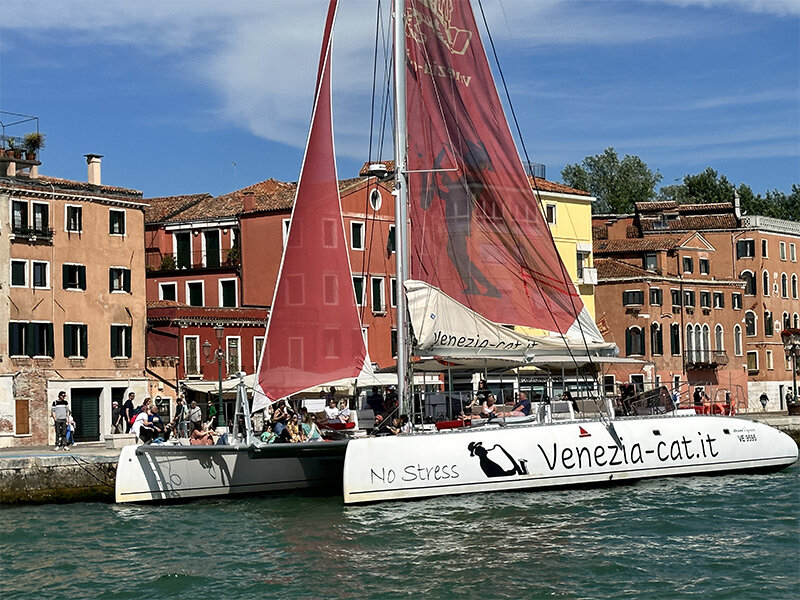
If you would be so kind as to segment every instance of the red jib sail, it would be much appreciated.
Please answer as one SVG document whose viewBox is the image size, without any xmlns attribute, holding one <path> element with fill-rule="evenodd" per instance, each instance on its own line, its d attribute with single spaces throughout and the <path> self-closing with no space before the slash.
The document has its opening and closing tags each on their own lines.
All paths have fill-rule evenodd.
<svg viewBox="0 0 800 600">
<path fill-rule="evenodd" d="M 287 240 L 267 329 L 266 338 L 257 376 L 260 389 L 272 401 L 316 385 L 359 374 L 368 358 L 356 304 L 342 217 L 334 152 L 331 107 L 330 65 L 332 29 L 337 0 L 330 1 L 320 61 L 313 116 Z"/>
<path fill-rule="evenodd" d="M 468 0 L 409 0 L 406 11 L 408 151 L 411 234 L 410 244 L 412 277 L 434 285 L 458 301 L 495 322 L 532 326 L 565 334 L 584 306 L 563 266 L 518 155 L 501 104 Z"/>
</svg>

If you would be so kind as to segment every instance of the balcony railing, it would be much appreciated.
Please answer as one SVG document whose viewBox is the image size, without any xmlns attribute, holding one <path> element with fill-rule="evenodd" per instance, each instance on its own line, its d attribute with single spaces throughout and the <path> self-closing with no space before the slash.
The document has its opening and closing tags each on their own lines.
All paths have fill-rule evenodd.
<svg viewBox="0 0 800 600">
<path fill-rule="evenodd" d="M 231 267 L 237 267 L 240 263 L 240 251 L 238 247 L 223 249 L 216 253 L 212 253 L 201 251 L 188 252 L 175 255 L 171 253 L 162 253 L 157 250 L 148 250 L 146 254 L 146 267 L 148 271 L 171 271 L 189 269 L 194 270 Z"/>
<path fill-rule="evenodd" d="M 684 362 L 687 367 L 704 368 L 714 368 L 720 366 L 728 365 L 729 358 L 725 350 L 689 350 L 684 352 Z"/>
<path fill-rule="evenodd" d="M 13 236 L 24 238 L 31 241 L 41 240 L 52 241 L 54 230 L 49 228 L 35 228 L 14 226 L 12 229 Z"/>
</svg>

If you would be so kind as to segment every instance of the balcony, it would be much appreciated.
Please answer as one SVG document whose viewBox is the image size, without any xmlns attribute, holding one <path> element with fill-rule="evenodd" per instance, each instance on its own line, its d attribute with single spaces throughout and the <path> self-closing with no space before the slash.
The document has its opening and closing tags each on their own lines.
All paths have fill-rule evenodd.
<svg viewBox="0 0 800 600">
<path fill-rule="evenodd" d="M 689 350 L 684 352 L 684 363 L 687 368 L 715 368 L 727 365 L 730 360 L 725 350 Z"/>
<path fill-rule="evenodd" d="M 12 232 L 16 239 L 23 239 L 31 242 L 42 241 L 52 242 L 54 232 L 53 229 L 47 228 L 35 228 L 12 226 Z"/>
<path fill-rule="evenodd" d="M 197 270 L 238 267 L 241 254 L 239 247 L 223 249 L 215 253 L 200 251 L 178 253 L 177 257 L 169 252 L 165 254 L 154 248 L 147 248 L 146 253 L 146 268 L 148 272 L 156 272 L 190 270 Z"/>
</svg>

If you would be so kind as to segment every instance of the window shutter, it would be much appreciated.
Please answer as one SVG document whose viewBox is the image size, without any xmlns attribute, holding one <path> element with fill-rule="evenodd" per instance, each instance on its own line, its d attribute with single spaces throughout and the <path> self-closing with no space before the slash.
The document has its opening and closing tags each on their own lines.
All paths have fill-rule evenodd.
<svg viewBox="0 0 800 600">
<path fill-rule="evenodd" d="M 55 353 L 54 348 L 54 328 L 52 323 L 47 323 L 45 325 L 46 346 L 45 351 L 45 355 L 50 357 L 54 357 Z"/>
<path fill-rule="evenodd" d="M 62 268 L 62 288 L 64 289 L 68 289 L 69 273 L 68 274 L 69 268 L 69 266 L 63 263 Z"/>
<path fill-rule="evenodd" d="M 81 332 L 80 345 L 80 355 L 84 358 L 88 358 L 88 325 L 81 325 L 80 328 Z"/>
<path fill-rule="evenodd" d="M 71 351 L 74 342 L 73 337 L 73 330 L 74 326 L 66 324 L 63 327 L 63 343 L 64 357 L 67 357 L 71 356 Z"/>
<path fill-rule="evenodd" d="M 79 266 L 78 269 L 78 285 L 81 290 L 86 290 L 86 266 Z"/>
<path fill-rule="evenodd" d="M 625 337 L 626 349 L 626 355 L 631 355 L 632 353 L 631 349 L 632 343 L 631 329 L 626 329 Z"/>
<path fill-rule="evenodd" d="M 35 356 L 35 324 L 31 323 L 27 323 L 25 326 L 25 354 L 28 356 Z"/>
<path fill-rule="evenodd" d="M 119 327 L 112 325 L 111 330 L 110 353 L 111 357 L 119 356 L 119 348 L 120 344 L 119 337 Z"/>
<path fill-rule="evenodd" d="M 127 269 L 123 269 L 123 287 L 124 291 L 130 293 L 131 289 L 131 271 Z"/>
<path fill-rule="evenodd" d="M 113 292 L 114 290 L 114 271 L 113 269 L 109 269 L 109 292 Z"/>
<path fill-rule="evenodd" d="M 131 338 L 132 328 L 129 326 L 125 326 L 125 350 L 124 355 L 129 358 L 131 357 L 132 353 L 132 342 Z"/>
</svg>

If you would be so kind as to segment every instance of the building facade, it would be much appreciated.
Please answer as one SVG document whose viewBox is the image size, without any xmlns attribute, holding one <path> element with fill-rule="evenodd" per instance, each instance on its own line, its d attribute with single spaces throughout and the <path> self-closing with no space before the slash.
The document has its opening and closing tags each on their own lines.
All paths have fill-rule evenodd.
<svg viewBox="0 0 800 600">
<path fill-rule="evenodd" d="M 101 185 L 99 155 L 87 155 L 88 182 L 81 182 L 38 176 L 37 170 L 6 169 L 6 177 L 0 177 L 0 245 L 4 268 L 0 272 L 3 326 L 0 335 L 0 446 L 51 444 L 55 440 L 50 411 L 59 391 L 66 390 L 76 424 L 75 441 L 97 441 L 110 431 L 112 400 L 120 400 L 128 390 L 146 396 L 144 328 L 146 308 L 143 239 L 145 205 L 140 191 Z"/>
</svg>

